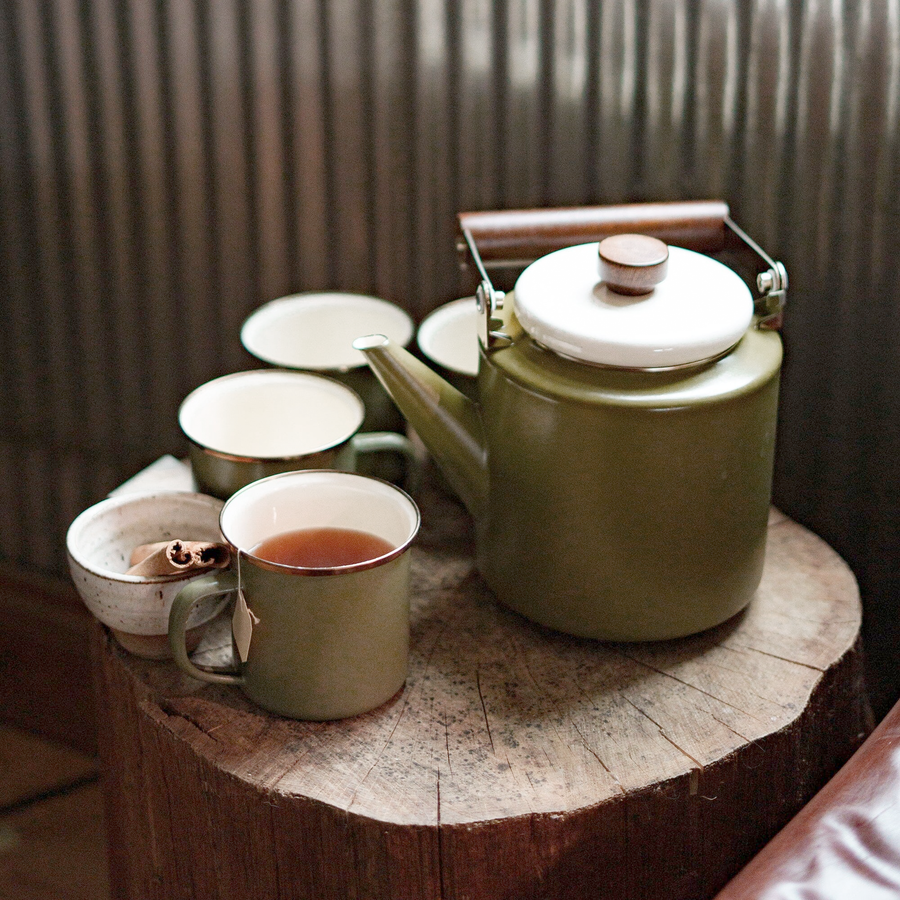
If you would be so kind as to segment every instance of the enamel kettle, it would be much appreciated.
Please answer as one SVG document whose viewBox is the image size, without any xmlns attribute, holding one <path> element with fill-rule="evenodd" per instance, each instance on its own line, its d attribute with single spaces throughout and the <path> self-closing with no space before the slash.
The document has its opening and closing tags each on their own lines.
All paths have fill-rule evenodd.
<svg viewBox="0 0 900 900">
<path fill-rule="evenodd" d="M 500 602 L 542 625 L 578 636 L 617 641 L 659 640 L 693 634 L 727 620 L 750 602 L 762 575 L 771 489 L 782 344 L 778 332 L 787 283 L 786 272 L 731 221 L 727 205 L 715 201 L 563 209 L 460 214 L 460 248 L 481 279 L 476 293 L 481 320 L 477 402 L 463 395 L 403 349 L 375 334 L 355 342 L 475 519 L 477 567 Z M 495 289 L 487 272 L 488 265 L 529 262 L 509 295 Z M 707 253 L 733 253 L 738 264 L 752 254 L 760 298 L 755 300 L 744 277 Z"/>
</svg>

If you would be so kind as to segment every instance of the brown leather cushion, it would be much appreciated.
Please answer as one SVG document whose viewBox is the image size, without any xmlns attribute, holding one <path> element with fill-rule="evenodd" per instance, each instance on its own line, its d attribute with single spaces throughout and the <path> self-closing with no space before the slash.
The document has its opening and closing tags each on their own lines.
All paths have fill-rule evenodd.
<svg viewBox="0 0 900 900">
<path fill-rule="evenodd" d="M 887 900 L 900 898 L 900 703 L 897 704 L 851 759 L 775 838 L 717 895 L 716 900 Z"/>
</svg>

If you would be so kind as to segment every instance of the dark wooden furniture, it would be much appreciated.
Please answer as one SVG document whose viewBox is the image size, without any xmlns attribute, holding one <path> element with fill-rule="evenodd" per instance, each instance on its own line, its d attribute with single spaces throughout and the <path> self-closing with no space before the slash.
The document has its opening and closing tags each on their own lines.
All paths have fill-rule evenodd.
<svg viewBox="0 0 900 900">
<path fill-rule="evenodd" d="M 898 702 L 849 761 L 764 849 L 716 896 L 716 900 L 797 900 L 880 900 L 900 896 L 900 806 L 896 803 L 900 787 L 900 706 Z"/>
<path fill-rule="evenodd" d="M 642 645 L 604 644 L 551 633 L 498 606 L 472 567 L 469 518 L 454 501 L 430 486 L 419 495 L 424 527 L 414 551 L 411 672 L 404 690 L 376 712 L 336 723 L 305 723 L 267 715 L 234 690 L 194 682 L 168 663 L 130 657 L 99 624 L 92 633 L 115 897 L 145 900 L 292 898 L 397 900 L 535 898 L 656 898 L 701 900 L 712 896 L 794 815 L 854 751 L 871 728 L 858 651 L 860 609 L 855 580 L 841 559 L 813 534 L 775 512 L 772 517 L 765 576 L 748 610 L 713 631 L 684 640 Z M 210 630 L 199 652 L 207 661 L 231 651 L 226 621 Z"/>
</svg>

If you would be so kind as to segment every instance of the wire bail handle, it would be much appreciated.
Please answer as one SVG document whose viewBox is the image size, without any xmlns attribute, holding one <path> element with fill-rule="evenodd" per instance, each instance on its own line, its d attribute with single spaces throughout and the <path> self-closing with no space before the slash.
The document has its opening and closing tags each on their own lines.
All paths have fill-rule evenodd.
<svg viewBox="0 0 900 900">
<path fill-rule="evenodd" d="M 729 233 L 762 263 L 755 286 L 760 295 L 755 300 L 757 326 L 764 329 L 781 328 L 788 284 L 787 270 L 783 264 L 774 260 L 731 219 L 728 205 L 720 200 L 629 204 L 608 206 L 471 212 L 458 214 L 460 238 L 457 245 L 463 269 L 473 264 L 479 280 L 475 293 L 479 342 L 486 351 L 508 346 L 513 340 L 501 330 L 502 322 L 496 315 L 503 308 L 505 293 L 495 288 L 488 273 L 488 268 L 523 266 L 550 252 L 576 244 L 597 241 L 616 234 L 637 233 L 655 237 L 667 243 L 704 253 L 714 253 L 727 248 Z"/>
</svg>

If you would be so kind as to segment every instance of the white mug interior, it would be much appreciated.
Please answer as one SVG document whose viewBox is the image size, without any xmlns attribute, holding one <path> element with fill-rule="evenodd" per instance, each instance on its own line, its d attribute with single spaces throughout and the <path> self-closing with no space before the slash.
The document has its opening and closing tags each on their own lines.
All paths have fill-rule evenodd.
<svg viewBox="0 0 900 900">
<path fill-rule="evenodd" d="M 222 531 L 226 539 L 243 553 L 248 553 L 262 541 L 287 532 L 311 528 L 344 528 L 367 532 L 382 538 L 395 549 L 385 557 L 393 557 L 406 548 L 417 532 L 420 519 L 418 508 L 410 497 L 390 483 L 357 474 L 328 470 L 305 470 L 274 475 L 255 482 L 240 490 L 227 501 L 221 516 Z"/>
<path fill-rule="evenodd" d="M 274 300 L 260 307 L 245 320 L 241 330 L 241 341 L 246 350 L 256 358 L 271 365 L 316 371 L 345 370 L 366 365 L 365 357 L 352 347 L 353 340 L 361 335 L 372 333 L 384 334 L 401 346 L 406 346 L 412 338 L 414 323 L 405 310 L 393 303 L 379 298 L 351 293 L 326 292 L 297 294 Z"/>
<path fill-rule="evenodd" d="M 447 303 L 433 311 L 422 321 L 417 334 L 417 342 L 422 352 L 427 358 L 451 371 L 470 376 L 478 375 L 479 357 L 477 332 L 478 324 L 478 314 L 474 297 L 467 297 Z"/>
<path fill-rule="evenodd" d="M 339 446 L 359 430 L 365 413 L 362 401 L 354 391 L 342 384 L 319 375 L 301 372 L 261 369 L 227 375 L 200 386 L 185 398 L 179 410 L 179 425 L 186 436 L 198 446 L 219 453 L 252 459 L 277 459 L 301 457 Z"/>
</svg>

